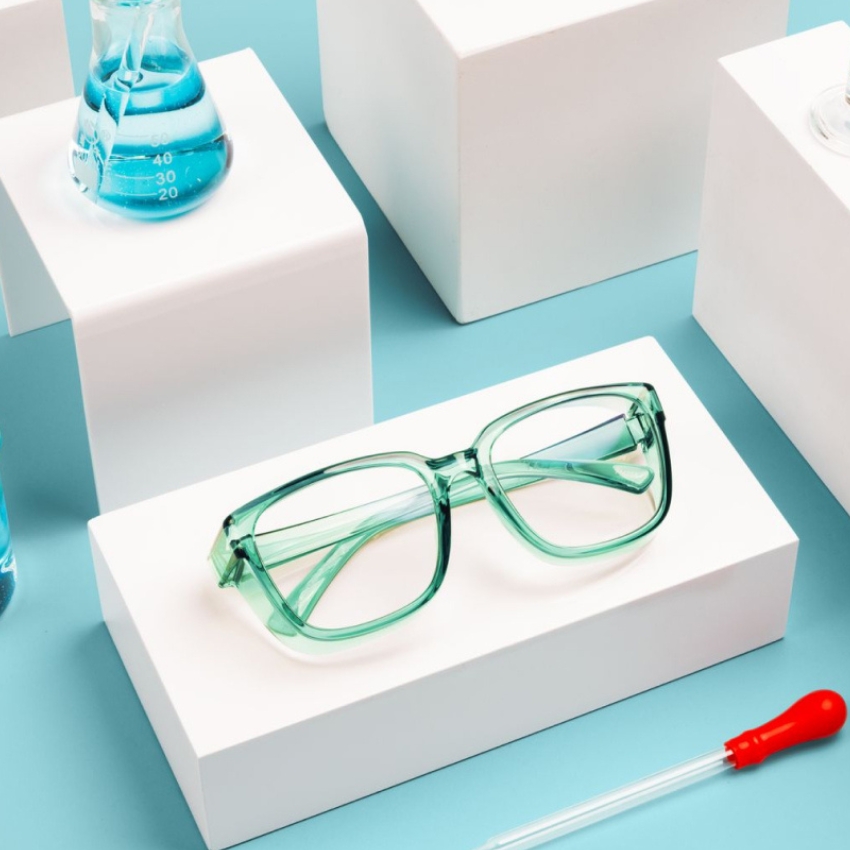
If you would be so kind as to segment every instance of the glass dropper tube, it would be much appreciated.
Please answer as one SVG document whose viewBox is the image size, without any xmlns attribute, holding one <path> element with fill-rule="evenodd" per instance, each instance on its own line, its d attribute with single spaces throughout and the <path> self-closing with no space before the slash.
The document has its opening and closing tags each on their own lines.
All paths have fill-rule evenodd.
<svg viewBox="0 0 850 850">
<path fill-rule="evenodd" d="M 840 694 L 830 690 L 819 690 L 811 693 L 799 700 L 784 712 L 756 729 L 748 730 L 726 742 L 724 747 L 568 808 L 492 838 L 477 850 L 528 850 L 630 809 L 731 769 L 738 770 L 759 764 L 774 754 L 795 746 L 834 735 L 842 728 L 847 718 L 847 706 Z"/>
<path fill-rule="evenodd" d="M 527 850 L 566 835 L 637 806 L 676 791 L 729 769 L 734 769 L 734 763 L 730 761 L 731 751 L 722 748 L 580 803 L 490 839 L 478 850 Z"/>
</svg>

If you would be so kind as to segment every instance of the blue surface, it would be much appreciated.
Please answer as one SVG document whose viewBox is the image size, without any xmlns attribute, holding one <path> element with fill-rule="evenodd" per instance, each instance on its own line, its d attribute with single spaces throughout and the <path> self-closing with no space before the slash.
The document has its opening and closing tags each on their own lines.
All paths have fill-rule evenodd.
<svg viewBox="0 0 850 850">
<path fill-rule="evenodd" d="M 434 850 L 469 850 L 492 833 L 715 747 L 726 737 L 771 716 L 811 688 L 832 687 L 850 694 L 850 520 L 690 317 L 695 258 L 690 256 L 464 328 L 453 322 L 334 144 L 322 122 L 314 1 L 184 0 L 188 32 L 200 59 L 253 45 L 358 204 L 368 225 L 371 248 L 377 416 L 384 418 L 647 334 L 658 338 L 803 539 L 788 635 L 785 641 L 250 843 L 257 850 Z M 67 323 L 9 340 L 0 315 L 0 424 L 6 441 L 0 458 L 21 574 L 19 594 L 0 624 L 0 849 L 5 850 L 202 850 L 201 838 L 100 617 L 84 521 L 96 511 L 71 330 Z M 802 844 L 850 845 L 850 732 L 837 741 L 792 754 L 755 773 L 721 778 L 552 845 L 590 850 L 617 847 L 762 848 L 797 850 Z M 846 0 L 792 0 L 791 30 L 796 31 L 850 15 Z M 89 43 L 87 9 L 83 0 L 65 0 L 77 86 L 84 80 Z"/>
</svg>

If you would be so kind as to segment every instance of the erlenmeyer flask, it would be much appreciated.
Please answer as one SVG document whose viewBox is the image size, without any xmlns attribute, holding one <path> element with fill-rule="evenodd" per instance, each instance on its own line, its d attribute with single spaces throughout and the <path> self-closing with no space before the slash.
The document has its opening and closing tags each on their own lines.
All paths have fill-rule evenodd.
<svg viewBox="0 0 850 850">
<path fill-rule="evenodd" d="M 71 171 L 78 186 L 92 201 L 124 216 L 146 219 L 166 218 L 184 213 L 204 202 L 226 177 L 232 160 L 232 145 L 205 84 L 182 27 L 181 0 L 91 0 L 93 47 L 90 70 L 81 101 L 71 152 Z"/>
</svg>

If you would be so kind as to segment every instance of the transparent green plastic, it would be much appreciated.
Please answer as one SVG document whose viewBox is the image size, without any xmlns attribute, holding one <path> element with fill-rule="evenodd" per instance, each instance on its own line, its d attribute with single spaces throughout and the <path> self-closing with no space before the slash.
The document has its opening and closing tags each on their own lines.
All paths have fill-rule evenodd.
<svg viewBox="0 0 850 850">
<path fill-rule="evenodd" d="M 672 492 L 671 466 L 662 406 L 652 385 L 631 383 L 570 391 L 528 404 L 498 418 L 482 431 L 471 447 L 437 459 L 409 452 L 378 454 L 337 464 L 296 479 L 234 511 L 224 522 L 210 556 L 222 588 L 237 587 L 275 637 L 301 651 L 316 651 L 319 644 L 339 646 L 397 623 L 427 605 L 443 584 L 450 558 L 452 510 L 486 500 L 512 534 L 547 559 L 565 562 L 616 552 L 641 540 L 657 528 L 669 511 Z M 427 585 L 383 616 L 330 628 L 315 625 L 315 609 L 353 561 L 400 531 L 418 525 L 427 533 L 432 523 L 435 534 L 433 567 L 429 565 Z M 586 538 L 578 545 L 566 545 L 560 538 L 561 527 L 570 528 L 570 516 L 547 526 L 529 518 L 559 516 L 538 509 L 563 491 L 564 485 L 580 490 L 581 505 L 598 491 L 608 512 L 621 511 L 622 523 L 606 515 L 606 528 L 617 527 L 617 536 L 594 539 L 594 506 L 574 529 Z M 321 485 L 350 482 L 354 491 L 350 508 L 334 512 L 316 504 L 314 512 L 277 527 L 265 528 L 268 518 L 289 504 L 301 504 L 297 498 L 322 493 Z M 364 497 L 361 504 L 354 482 L 364 482 L 364 473 L 404 473 L 412 485 L 377 499 Z M 423 554 L 423 546 L 417 546 L 392 563 L 392 570 L 404 570 Z M 511 448 L 536 441 L 545 443 L 537 450 L 513 458 Z M 595 422 L 577 433 L 557 433 L 562 423 Z M 284 576 L 291 570 L 298 583 L 283 592 L 276 576 Z M 317 561 L 305 572 L 301 563 L 311 554 Z M 349 587 L 360 593 L 368 590 L 360 580 Z M 632 503 L 641 505 L 640 512 L 629 511 Z M 334 479 L 355 472 L 351 479 Z M 374 587 L 376 598 L 384 588 Z M 540 488 L 558 486 L 558 491 Z"/>
</svg>

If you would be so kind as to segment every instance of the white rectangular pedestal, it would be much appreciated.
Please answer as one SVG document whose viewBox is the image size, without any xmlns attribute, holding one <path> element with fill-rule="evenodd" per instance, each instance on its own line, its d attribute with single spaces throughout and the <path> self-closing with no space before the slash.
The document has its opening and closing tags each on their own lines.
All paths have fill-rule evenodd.
<svg viewBox="0 0 850 850">
<path fill-rule="evenodd" d="M 67 150 L 76 117 L 77 101 L 67 101 L 0 120 L 0 253 L 10 329 L 15 334 L 70 315 L 74 332 L 100 508 L 110 510 L 372 422 L 367 236 L 360 215 L 256 56 L 246 51 L 201 64 L 205 79 L 234 141 L 234 166 L 225 184 L 207 204 L 184 217 L 155 223 L 128 220 L 100 209 L 77 192 L 67 171 Z"/>
<path fill-rule="evenodd" d="M 784 35 L 789 0 L 357 0 L 318 0 L 325 113 L 331 132 L 455 318 L 467 322 L 564 292 L 693 250 L 696 246 L 712 81 L 718 57 Z"/>
<path fill-rule="evenodd" d="M 656 342 L 644 339 L 396 419 L 98 518 L 89 525 L 104 618 L 208 846 L 214 849 L 232 845 L 550 726 L 780 638 L 785 629 L 798 543 L 791 529 Z M 381 451 L 408 450 L 439 457 L 469 445 L 483 425 L 522 404 L 567 389 L 624 381 L 654 383 L 666 411 L 674 480 L 671 512 L 650 543 L 625 563 L 550 564 L 515 540 L 483 502 L 458 509 L 452 524 L 452 551 L 446 579 L 438 595 L 416 616 L 350 651 L 318 658 L 293 655 L 268 633 L 236 590 L 220 589 L 207 557 L 223 518 L 243 503 L 302 474 L 348 458 Z"/>
<path fill-rule="evenodd" d="M 850 61 L 850 28 L 841 22 L 723 59 L 718 80 L 712 120 L 694 312 L 698 321 L 846 509 L 850 511 L 850 455 L 844 450 L 846 425 L 850 419 L 850 359 L 846 340 L 850 299 L 850 160 L 820 145 L 807 124 L 813 99 L 827 88 L 844 83 Z"/>
<path fill-rule="evenodd" d="M 0 117 L 30 109 L 73 96 L 73 82 L 65 26 L 62 0 L 0 0 Z"/>
</svg>

